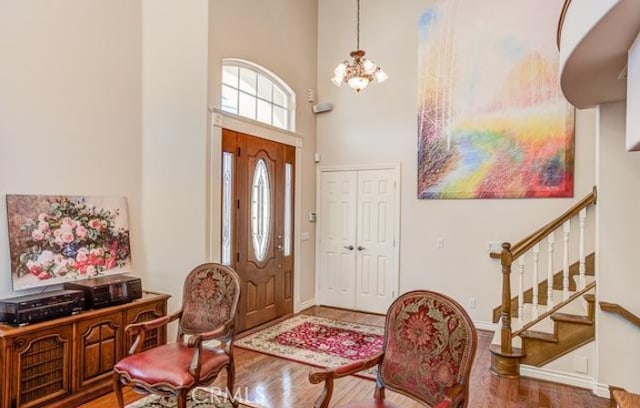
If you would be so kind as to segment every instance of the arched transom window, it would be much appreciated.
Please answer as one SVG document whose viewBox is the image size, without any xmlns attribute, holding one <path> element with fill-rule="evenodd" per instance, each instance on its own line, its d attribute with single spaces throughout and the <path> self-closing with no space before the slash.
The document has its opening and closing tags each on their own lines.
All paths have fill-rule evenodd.
<svg viewBox="0 0 640 408">
<path fill-rule="evenodd" d="M 234 59 L 224 59 L 223 64 L 222 87 L 222 97 L 221 110 L 245 117 L 277 127 L 293 131 L 295 130 L 295 95 L 287 84 L 269 71 L 255 64 L 245 61 Z"/>
</svg>

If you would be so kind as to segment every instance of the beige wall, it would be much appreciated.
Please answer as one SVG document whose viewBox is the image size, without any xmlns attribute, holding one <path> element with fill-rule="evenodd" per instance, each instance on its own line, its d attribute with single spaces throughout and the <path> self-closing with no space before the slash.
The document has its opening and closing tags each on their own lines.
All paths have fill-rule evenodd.
<svg viewBox="0 0 640 408">
<path fill-rule="evenodd" d="M 207 128 L 207 90 L 208 0 L 196 0 L 185 2 L 170 0 L 143 0 L 142 26 L 143 30 L 143 131 L 142 172 L 143 194 L 143 250 L 145 258 L 144 287 L 172 294 L 169 308 L 172 312 L 181 305 L 183 277 L 195 266 L 206 261 Z"/>
<path fill-rule="evenodd" d="M 323 165 L 392 162 L 400 162 L 402 167 L 400 291 L 426 288 L 450 294 L 466 306 L 470 298 L 477 299 L 477 308 L 469 311 L 476 322 L 490 322 L 492 308 L 500 302 L 501 279 L 498 262 L 489 259 L 486 247 L 487 241 L 517 241 L 555 217 L 592 189 L 595 179 L 594 154 L 594 111 L 577 112 L 575 190 L 575 199 L 467 200 L 416 200 L 417 155 L 416 151 L 418 16 L 433 3 L 428 0 L 405 0 L 401 8 L 393 2 L 372 0 L 363 3 L 361 13 L 361 44 L 373 61 L 383 67 L 390 77 L 386 83 L 373 85 L 358 95 L 347 87 L 337 88 L 328 81 L 336 64 L 346 58 L 355 45 L 355 8 L 353 3 L 339 0 L 324 0 L 319 3 L 318 65 L 318 93 L 321 100 L 335 103 L 334 111 L 318 116 L 318 143 Z M 444 249 L 435 249 L 438 237 L 446 240 Z"/>
<path fill-rule="evenodd" d="M 301 233 L 308 233 L 309 239 L 300 242 L 301 260 L 300 298 L 295 301 L 305 302 L 314 298 L 314 247 L 315 225 L 308 221 L 308 214 L 315 206 L 315 170 L 314 155 L 316 147 L 316 120 L 306 99 L 306 89 L 315 89 L 317 62 L 316 50 L 317 34 L 317 0 L 281 0 L 259 1 L 251 0 L 211 0 L 210 17 L 209 79 L 209 102 L 212 107 L 220 108 L 221 66 L 222 58 L 238 58 L 259 64 L 283 79 L 296 93 L 296 133 L 303 136 L 302 161 L 302 172 L 295 177 L 301 177 Z M 214 198 L 220 189 L 216 179 L 211 184 Z M 212 167 L 219 168 L 219 158 L 213 157 Z M 219 214 L 219 210 L 212 213 Z"/>
<path fill-rule="evenodd" d="M 98 1 L 72 0 L 43 1 L 39 0 L 3 0 L 0 6 L 0 297 L 11 295 L 10 267 L 4 194 L 9 193 L 50 194 L 123 195 L 129 198 L 134 267 L 140 265 L 141 225 L 141 55 L 140 0 L 102 0 Z"/>
<path fill-rule="evenodd" d="M 599 106 L 598 144 L 598 181 L 599 195 L 597 208 L 598 214 L 598 255 L 597 266 L 599 273 L 597 297 L 599 301 L 618 303 L 635 314 L 640 314 L 640 297 L 637 290 L 640 286 L 640 267 L 636 256 L 640 242 L 640 221 L 637 212 L 640 207 L 640 153 L 635 152 L 631 153 L 625 151 L 625 103 L 613 103 Z M 640 336 L 639 329 L 618 316 L 599 311 L 597 317 L 597 337 L 598 365 L 597 382 L 605 386 L 610 384 L 625 387 L 631 391 L 640 392 L 640 377 L 637 372 L 640 365 L 640 350 L 637 346 Z"/>
</svg>

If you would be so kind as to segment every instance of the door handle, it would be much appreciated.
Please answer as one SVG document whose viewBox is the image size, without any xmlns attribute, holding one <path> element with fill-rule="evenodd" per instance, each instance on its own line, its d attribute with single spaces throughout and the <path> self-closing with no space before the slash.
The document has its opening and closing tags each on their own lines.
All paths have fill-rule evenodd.
<svg viewBox="0 0 640 408">
<path fill-rule="evenodd" d="M 353 245 L 348 245 L 350 246 L 344 246 L 344 248 L 350 250 L 351 252 L 354 248 L 354 247 Z"/>
<path fill-rule="evenodd" d="M 358 251 L 362 251 L 366 249 L 365 247 L 359 246 L 357 247 Z"/>
</svg>

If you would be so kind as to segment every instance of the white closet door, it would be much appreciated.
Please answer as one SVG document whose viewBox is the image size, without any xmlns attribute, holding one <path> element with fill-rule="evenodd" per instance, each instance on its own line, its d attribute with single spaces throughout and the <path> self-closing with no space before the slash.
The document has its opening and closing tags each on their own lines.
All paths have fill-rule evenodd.
<svg viewBox="0 0 640 408">
<path fill-rule="evenodd" d="M 357 171 L 341 171 L 339 172 L 323 172 L 321 177 L 320 230 L 319 234 L 320 240 L 320 303 L 326 305 L 354 309 L 356 305 L 355 287 L 356 255 L 356 223 Z"/>
<path fill-rule="evenodd" d="M 359 310 L 378 313 L 386 313 L 388 307 L 395 297 L 394 293 L 398 278 L 395 265 L 395 225 L 396 211 L 395 207 L 396 171 L 392 170 L 362 170 L 358 172 L 357 222 L 356 297 L 356 308 Z"/>
</svg>

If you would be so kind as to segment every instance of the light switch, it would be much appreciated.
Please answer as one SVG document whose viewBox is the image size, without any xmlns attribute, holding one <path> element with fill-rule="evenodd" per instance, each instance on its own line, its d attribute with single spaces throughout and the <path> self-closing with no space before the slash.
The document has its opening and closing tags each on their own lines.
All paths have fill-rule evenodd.
<svg viewBox="0 0 640 408">
<path fill-rule="evenodd" d="M 437 249 L 441 249 L 445 247 L 445 242 L 444 238 L 440 238 L 442 237 L 438 238 L 437 237 L 436 243 L 436 247 Z"/>
<path fill-rule="evenodd" d="M 301 235 L 301 241 L 309 241 L 310 239 L 310 233 L 308 232 L 302 232 Z"/>
</svg>

